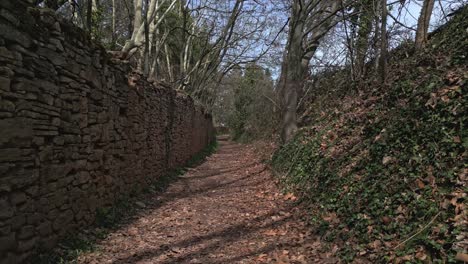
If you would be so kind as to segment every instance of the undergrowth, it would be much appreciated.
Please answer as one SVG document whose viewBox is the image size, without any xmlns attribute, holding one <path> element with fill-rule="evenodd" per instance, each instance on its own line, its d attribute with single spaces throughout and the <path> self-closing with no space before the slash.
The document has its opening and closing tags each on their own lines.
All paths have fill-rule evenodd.
<svg viewBox="0 0 468 264">
<path fill-rule="evenodd" d="M 276 152 L 271 161 L 285 187 L 300 196 L 302 201 L 310 207 L 312 225 L 323 240 L 335 243 L 342 249 L 337 253 L 343 261 L 348 262 L 364 257 L 375 263 L 456 263 L 455 254 L 466 249 L 465 213 L 466 195 L 468 131 L 466 127 L 468 123 L 466 94 L 468 90 L 467 49 L 468 8 L 464 8 L 449 24 L 432 36 L 429 49 L 425 53 L 392 60 L 387 86 L 373 87 L 360 95 L 349 93 L 340 102 L 320 102 L 323 108 L 307 113 L 307 126 L 301 129 L 294 139 Z M 320 94 L 315 97 L 320 101 Z"/>
<path fill-rule="evenodd" d="M 68 238 L 64 239 L 57 245 L 53 251 L 49 251 L 39 250 L 35 256 L 31 259 L 31 263 L 43 264 L 60 263 L 77 263 L 77 259 L 80 254 L 97 250 L 96 242 L 105 238 L 114 230 L 120 227 L 128 219 L 138 211 L 140 206 L 138 206 L 139 201 L 144 200 L 145 196 L 152 195 L 156 195 L 164 191 L 169 185 L 175 181 L 190 168 L 197 166 L 204 162 L 206 158 L 215 152 L 218 145 L 215 139 L 209 144 L 203 150 L 195 155 L 182 167 L 174 169 L 167 174 L 154 181 L 141 191 L 133 190 L 127 195 L 115 202 L 113 206 L 105 208 L 98 208 L 96 212 L 95 223 L 91 229 L 73 234 L 69 234 Z"/>
</svg>

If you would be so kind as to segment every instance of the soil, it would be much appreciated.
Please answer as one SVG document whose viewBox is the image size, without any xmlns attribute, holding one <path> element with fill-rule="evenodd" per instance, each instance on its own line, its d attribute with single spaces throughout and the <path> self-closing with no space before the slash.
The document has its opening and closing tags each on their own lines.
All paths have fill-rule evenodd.
<svg viewBox="0 0 468 264">
<path fill-rule="evenodd" d="M 191 169 L 178 180 L 169 186 L 164 193 L 151 196 L 148 200 L 140 202 L 139 206 L 144 207 L 105 239 L 99 242 L 95 251 L 81 255 L 78 259 L 78 263 L 201 263 L 325 263 L 337 263 L 336 259 L 332 257 L 334 249 L 323 250 L 319 238 L 315 236 L 307 226 L 305 212 L 295 205 L 296 196 L 289 194 L 282 194 L 266 165 L 261 162 L 253 146 L 234 143 L 229 141 L 224 137 L 220 137 L 218 150 L 199 166 Z"/>
</svg>

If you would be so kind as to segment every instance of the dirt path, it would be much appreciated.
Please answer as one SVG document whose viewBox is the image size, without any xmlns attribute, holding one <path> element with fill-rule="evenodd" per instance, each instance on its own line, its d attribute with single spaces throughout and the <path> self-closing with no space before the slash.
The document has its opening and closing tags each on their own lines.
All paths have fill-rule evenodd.
<svg viewBox="0 0 468 264">
<path fill-rule="evenodd" d="M 316 249 L 317 242 L 313 240 L 301 219 L 301 212 L 293 206 L 291 195 L 282 195 L 273 182 L 271 174 L 255 155 L 252 147 L 233 143 L 221 138 L 218 151 L 208 158 L 206 162 L 183 175 L 180 180 L 174 183 L 162 194 L 154 196 L 151 200 L 145 201 L 146 207 L 131 221 L 99 243 L 97 251 L 80 256 L 79 263 L 85 263 L 224 263 L 319 263 L 313 255 L 319 255 Z"/>
</svg>

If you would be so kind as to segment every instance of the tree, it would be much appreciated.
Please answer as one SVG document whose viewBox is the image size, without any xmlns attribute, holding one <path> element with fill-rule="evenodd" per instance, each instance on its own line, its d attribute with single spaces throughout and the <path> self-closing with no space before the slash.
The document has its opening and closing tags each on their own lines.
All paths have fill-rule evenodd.
<svg viewBox="0 0 468 264">
<path fill-rule="evenodd" d="M 356 81 L 359 85 L 363 79 L 365 74 L 365 67 L 366 57 L 368 50 L 369 36 L 372 30 L 373 12 L 374 0 L 364 0 L 359 3 L 359 15 L 357 37 L 355 47 L 355 67 L 354 65 Z"/>
<path fill-rule="evenodd" d="M 141 47 L 144 43 L 145 35 L 145 23 L 149 24 L 154 23 L 153 29 L 156 29 L 159 24 L 163 21 L 165 17 L 174 7 L 177 1 L 178 0 L 170 0 L 169 6 L 160 15 L 160 12 L 164 6 L 169 0 L 151 0 L 146 7 L 145 14 L 147 17 L 144 24 L 143 9 L 143 0 L 134 0 L 134 10 L 133 31 L 131 37 L 126 42 L 122 49 L 123 57 L 127 58 L 134 54 L 137 48 Z"/>
<path fill-rule="evenodd" d="M 428 32 L 429 24 L 435 0 L 424 0 L 420 15 L 418 19 L 418 21 L 415 42 L 415 46 L 417 50 L 424 48 L 425 44 L 426 44 Z"/>
<path fill-rule="evenodd" d="M 243 71 L 238 67 L 234 67 L 224 80 L 222 92 L 221 96 L 219 96 L 215 105 L 217 111 L 214 112 L 216 118 L 220 123 L 228 126 L 234 139 L 248 140 L 265 136 L 271 136 L 276 129 L 277 121 L 276 123 L 277 103 L 271 98 L 274 98 L 273 82 L 270 74 L 268 70 L 255 63 L 248 63 Z"/>
<path fill-rule="evenodd" d="M 387 27 L 387 18 L 388 14 L 387 5 L 387 1 L 385 0 L 381 0 L 380 4 L 381 14 L 381 19 L 380 42 L 380 52 L 378 70 L 381 83 L 385 83 L 386 79 L 387 71 L 387 54 L 388 50 Z"/>
<path fill-rule="evenodd" d="M 318 0 L 293 0 L 291 6 L 291 11 L 289 23 L 289 34 L 283 59 L 279 84 L 282 113 L 281 138 L 283 142 L 289 141 L 293 136 L 297 129 L 297 115 L 298 95 L 302 89 L 310 61 L 318 47 L 321 40 L 325 35 L 338 21 L 336 14 L 342 7 L 340 0 L 332 0 L 328 1 Z"/>
</svg>

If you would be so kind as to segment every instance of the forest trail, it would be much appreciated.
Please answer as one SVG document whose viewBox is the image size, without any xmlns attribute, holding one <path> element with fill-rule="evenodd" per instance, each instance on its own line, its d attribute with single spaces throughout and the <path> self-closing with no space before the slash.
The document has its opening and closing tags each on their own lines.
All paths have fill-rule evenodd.
<svg viewBox="0 0 468 264">
<path fill-rule="evenodd" d="M 283 195 L 275 184 L 271 174 L 255 154 L 252 146 L 237 144 L 220 137 L 218 150 L 201 165 L 191 169 L 176 182 L 170 185 L 164 193 L 153 196 L 151 200 L 144 201 L 146 207 L 140 211 L 119 229 L 110 234 L 107 238 L 99 242 L 96 251 L 79 256 L 78 263 L 87 263 L 222 263 L 335 263 L 333 258 L 319 261 L 315 257 L 326 257 L 330 253 L 321 253 L 317 250 L 319 244 L 301 219 L 303 215 L 293 204 L 294 197 L 290 195 Z"/>
</svg>

